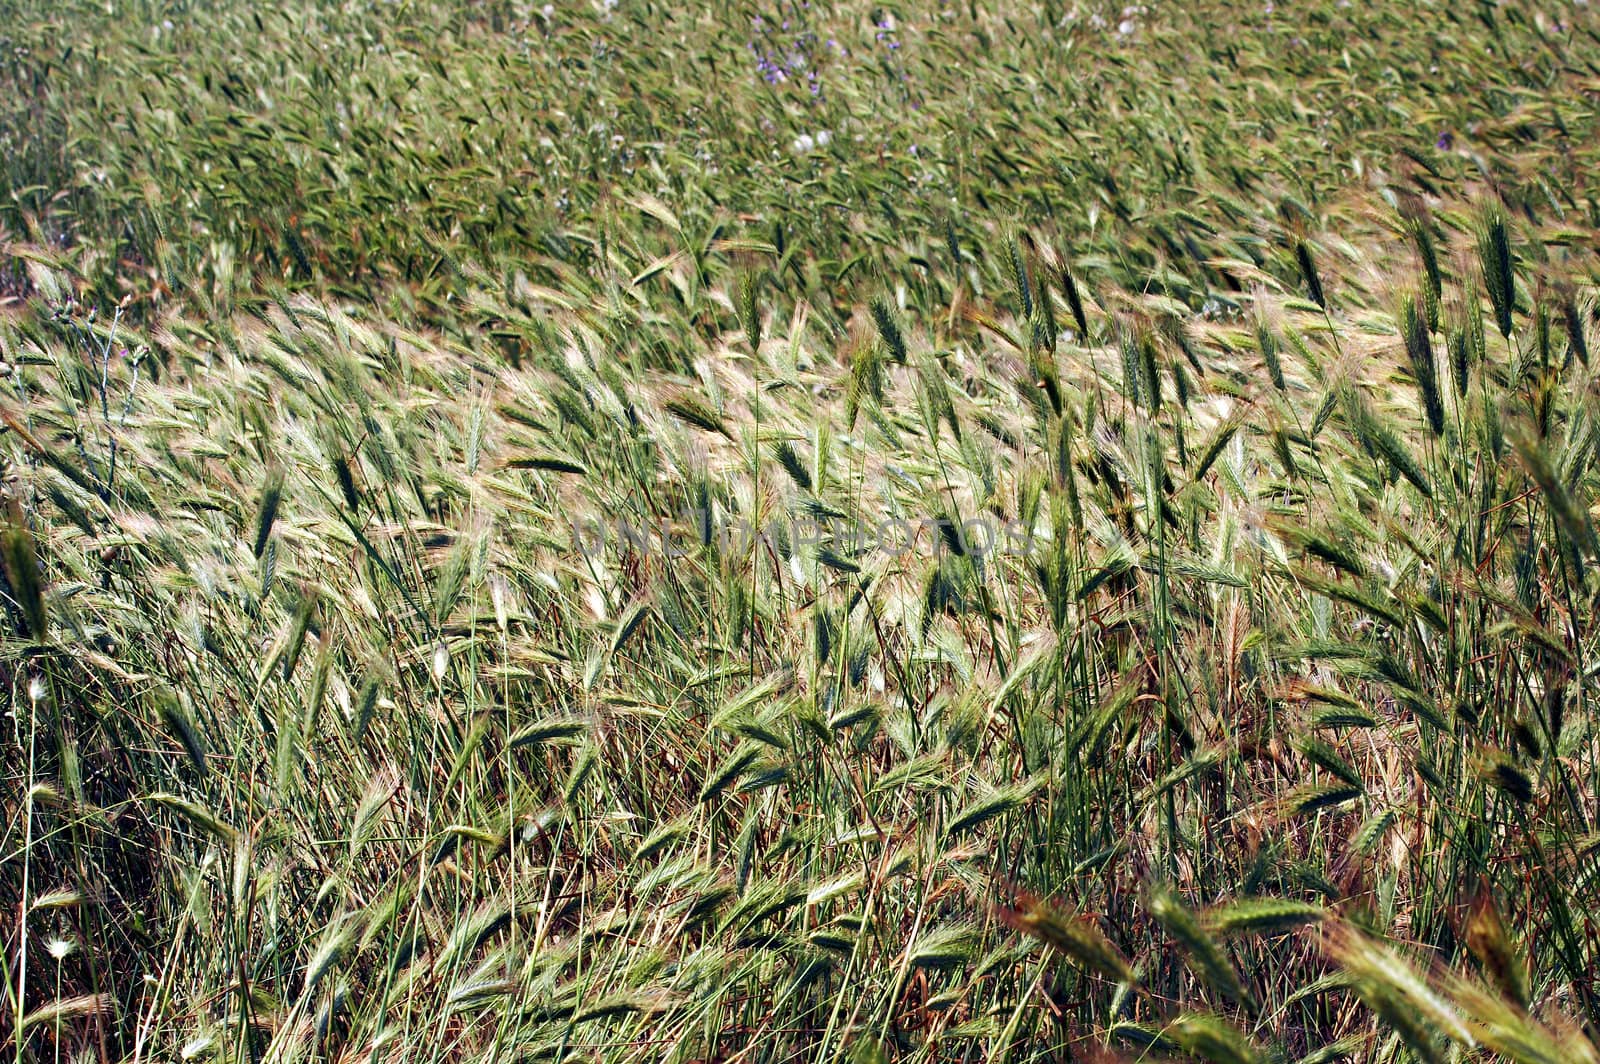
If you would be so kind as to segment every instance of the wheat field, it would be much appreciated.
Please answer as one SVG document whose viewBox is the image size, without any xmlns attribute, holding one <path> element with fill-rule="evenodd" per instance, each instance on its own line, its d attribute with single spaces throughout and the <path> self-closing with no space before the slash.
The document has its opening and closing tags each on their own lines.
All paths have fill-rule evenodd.
<svg viewBox="0 0 1600 1064">
<path fill-rule="evenodd" d="M 1126 8 L 1063 0 L 785 0 L 672 6 L 655 0 L 0 0 L 0 682 L 3 1055 L 24 1062 L 1079 1061 L 1600 1063 L 1600 364 L 1591 364 L 1600 277 L 1600 22 L 1586 3 L 1152 0 Z"/>
</svg>

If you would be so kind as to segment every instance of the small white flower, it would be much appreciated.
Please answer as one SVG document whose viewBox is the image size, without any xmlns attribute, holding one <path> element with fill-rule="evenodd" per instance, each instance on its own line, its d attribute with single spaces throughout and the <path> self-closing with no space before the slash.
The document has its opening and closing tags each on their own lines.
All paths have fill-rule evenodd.
<svg viewBox="0 0 1600 1064">
<path fill-rule="evenodd" d="M 28 691 L 30 700 L 36 703 L 44 699 L 46 690 L 42 677 L 34 676 L 29 680 Z"/>
<path fill-rule="evenodd" d="M 547 20 L 552 19 L 555 12 L 554 4 L 545 4 L 541 9 L 541 15 Z"/>
<path fill-rule="evenodd" d="M 46 944 L 46 949 L 50 956 L 59 963 L 72 953 L 75 949 L 75 943 L 70 940 L 58 938 L 50 938 Z"/>
<path fill-rule="evenodd" d="M 816 146 L 816 142 L 810 133 L 802 133 L 795 138 L 792 145 L 792 150 L 797 154 L 806 154 L 815 150 Z"/>
<path fill-rule="evenodd" d="M 827 147 L 831 141 L 833 136 L 830 130 L 823 129 L 816 134 L 816 142 L 819 147 Z"/>
<path fill-rule="evenodd" d="M 1137 27 L 1135 21 L 1130 18 L 1125 18 L 1118 24 L 1118 32 L 1120 35 L 1127 36 L 1135 32 Z"/>
</svg>

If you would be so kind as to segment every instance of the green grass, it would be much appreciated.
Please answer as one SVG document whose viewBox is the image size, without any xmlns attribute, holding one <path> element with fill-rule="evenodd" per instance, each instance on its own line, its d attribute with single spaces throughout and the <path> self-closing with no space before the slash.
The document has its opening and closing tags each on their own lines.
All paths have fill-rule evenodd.
<svg viewBox="0 0 1600 1064">
<path fill-rule="evenodd" d="M 1586 6 L 1192 3 L 1131 13 L 1055 3 L 729 6 L 467 3 L 27 3 L 0 22 L 0 396 L 3 754 L 4 1051 L 11 1060 L 825 1060 L 1600 1061 L 1600 718 L 1600 382 L 1591 366 L 1600 228 L 1600 29 Z M 921 522 L 913 550 L 864 549 L 846 530 Z M 975 552 L 956 530 L 983 525 L 1032 548 Z"/>
</svg>

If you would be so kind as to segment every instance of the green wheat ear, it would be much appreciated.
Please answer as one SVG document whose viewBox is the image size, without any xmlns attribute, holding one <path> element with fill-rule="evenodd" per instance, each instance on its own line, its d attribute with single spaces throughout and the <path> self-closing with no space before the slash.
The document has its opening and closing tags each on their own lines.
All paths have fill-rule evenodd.
<svg viewBox="0 0 1600 1064">
<path fill-rule="evenodd" d="M 1467 945 L 1479 962 L 1484 972 L 1509 1000 L 1524 1008 L 1530 1004 L 1527 965 L 1516 954 L 1489 889 L 1486 882 L 1480 886 L 1471 904 L 1465 935 Z"/>
<path fill-rule="evenodd" d="M 789 476 L 803 491 L 810 492 L 813 486 L 811 476 L 791 442 L 786 439 L 773 445 L 772 454 Z"/>
<path fill-rule="evenodd" d="M 959 240 L 956 230 L 953 217 L 947 216 L 945 220 L 944 231 L 947 252 L 953 268 L 959 273 L 962 256 Z"/>
<path fill-rule="evenodd" d="M 907 360 L 907 349 L 902 331 L 893 309 L 883 297 L 874 297 L 870 303 L 870 312 L 889 360 L 897 364 L 905 364 Z"/>
<path fill-rule="evenodd" d="M 880 344 L 863 343 L 858 345 L 851 358 L 845 391 L 844 420 L 847 426 L 853 429 L 858 419 L 862 404 L 868 397 L 881 404 L 884 392 L 884 357 Z"/>
<path fill-rule="evenodd" d="M 1375 459 L 1382 458 L 1395 473 L 1402 476 L 1427 498 L 1433 498 L 1433 487 L 1422 468 L 1400 438 L 1388 425 L 1380 421 L 1365 400 L 1352 385 L 1346 383 L 1340 389 L 1341 405 L 1351 432 L 1364 450 Z"/>
<path fill-rule="evenodd" d="M 1589 516 L 1571 490 L 1577 486 L 1567 484 L 1539 436 L 1518 418 L 1510 424 L 1508 434 L 1518 456 L 1546 499 L 1557 526 L 1577 552 L 1573 559 L 1581 564 L 1584 558 L 1593 559 L 1600 555 L 1600 538 L 1596 534 Z"/>
<path fill-rule="evenodd" d="M 1277 391 L 1284 392 L 1287 387 L 1281 361 L 1279 341 L 1264 318 L 1258 316 L 1255 328 L 1257 346 L 1265 364 L 1271 382 Z"/>
<path fill-rule="evenodd" d="M 1013 234 L 1008 242 L 1009 260 L 1012 286 L 1021 308 L 1021 318 L 1025 321 L 1032 320 L 1034 312 L 1034 298 L 1033 289 L 1022 247 L 1020 234 Z"/>
<path fill-rule="evenodd" d="M 1589 365 L 1588 349 L 1583 326 L 1582 315 L 1573 296 L 1569 293 L 1562 301 L 1562 312 L 1568 340 L 1569 357 L 1575 357 L 1585 367 Z"/>
<path fill-rule="evenodd" d="M 1063 262 L 1058 271 L 1058 277 L 1070 311 L 1078 330 L 1078 344 L 1088 343 L 1088 327 L 1082 297 L 1075 278 L 1070 268 Z"/>
<path fill-rule="evenodd" d="M 1313 302 L 1325 310 L 1328 306 L 1322 282 L 1309 246 L 1305 240 L 1298 240 L 1295 246 L 1296 259 L 1309 296 Z"/>
<path fill-rule="evenodd" d="M 1439 327 L 1439 314 L 1442 297 L 1442 277 L 1431 223 L 1422 215 L 1413 215 L 1407 221 L 1407 229 L 1423 268 L 1425 281 L 1423 293 L 1429 328 L 1436 331 Z"/>
<path fill-rule="evenodd" d="M 1158 413 L 1162 402 L 1161 374 L 1159 367 L 1159 355 L 1154 336 L 1150 329 L 1142 325 L 1136 334 L 1141 364 L 1141 375 L 1147 409 L 1152 414 Z"/>
<path fill-rule="evenodd" d="M 1257 1064 L 1263 1059 L 1242 1032 L 1222 1018 L 1210 1013 L 1191 1012 L 1183 1014 L 1168 1022 L 1163 1029 L 1163 1035 L 1190 1056 L 1215 1064 Z"/>
<path fill-rule="evenodd" d="M 282 496 L 284 477 L 282 470 L 274 468 L 269 474 L 258 504 L 253 545 L 254 556 L 260 560 L 266 550 L 271 533 L 278 514 Z"/>
<path fill-rule="evenodd" d="M 1281 931 L 1322 921 L 1329 915 L 1327 910 L 1319 906 L 1286 898 L 1250 897 L 1212 908 L 1204 916 L 1203 925 L 1214 932 L 1226 935 L 1234 935 Z"/>
<path fill-rule="evenodd" d="M 5 526 L 0 532 L 0 555 L 13 597 L 20 607 L 30 635 L 36 640 L 43 641 L 47 635 L 48 618 L 43 595 L 43 584 L 34 535 L 28 526 L 19 502 L 15 498 L 7 500 L 7 518 Z"/>
<path fill-rule="evenodd" d="M 1205 931 L 1197 917 L 1168 889 L 1158 887 L 1152 889 L 1148 903 L 1151 914 L 1189 955 L 1198 973 L 1217 991 L 1253 1013 L 1256 1006 L 1241 984 L 1237 971 L 1219 943 Z"/>
<path fill-rule="evenodd" d="M 741 278 L 738 309 L 741 325 L 745 332 L 747 343 L 752 354 L 758 353 L 762 339 L 762 328 L 757 301 L 757 282 L 754 274 L 748 272 Z"/>
<path fill-rule="evenodd" d="M 1135 983 L 1137 978 L 1132 967 L 1122 953 L 1089 918 L 1066 910 L 1045 899 L 1035 897 L 1020 890 L 1014 892 L 1017 908 L 1003 906 L 997 910 L 1001 922 L 1042 942 L 1058 951 L 1076 966 L 1126 985 Z"/>
<path fill-rule="evenodd" d="M 1509 340 L 1512 330 L 1512 314 L 1514 306 L 1514 268 L 1505 216 L 1498 205 L 1492 205 L 1485 213 L 1478 232 L 1477 253 L 1486 290 L 1494 310 L 1497 327 L 1505 338 Z"/>
<path fill-rule="evenodd" d="M 341 494 L 353 517 L 360 512 L 360 493 L 355 484 L 353 472 L 348 460 L 340 454 L 334 454 L 331 462 Z"/>
<path fill-rule="evenodd" d="M 1484 340 L 1482 316 L 1477 305 L 1470 305 L 1461 309 L 1461 318 L 1450 327 L 1447 340 L 1451 363 L 1451 370 L 1457 396 L 1463 398 L 1467 397 L 1470 382 L 1471 368 L 1482 361 L 1484 350 Z"/>
<path fill-rule="evenodd" d="M 163 722 L 183 746 L 191 762 L 202 779 L 206 777 L 206 749 L 195 722 L 181 702 L 176 692 L 163 686 L 152 691 L 149 696 Z"/>
<path fill-rule="evenodd" d="M 721 415 L 705 400 L 697 394 L 685 391 L 680 393 L 662 404 L 662 408 L 681 420 L 702 429 L 717 433 L 732 440 L 732 435 Z"/>
<path fill-rule="evenodd" d="M 1386 945 L 1342 924 L 1331 929 L 1324 943 L 1331 958 L 1342 967 L 1357 995 L 1393 1029 L 1418 1060 L 1439 1064 L 1451 1059 L 1441 1044 L 1441 1035 L 1471 1049 L 1477 1042 L 1452 1004 L 1441 997 L 1403 957 Z"/>
<path fill-rule="evenodd" d="M 1405 347 L 1430 428 L 1435 436 L 1442 436 L 1444 428 L 1444 410 L 1438 384 L 1437 368 L 1428 323 L 1413 294 L 1408 293 L 1402 297 L 1400 319 Z"/>
</svg>

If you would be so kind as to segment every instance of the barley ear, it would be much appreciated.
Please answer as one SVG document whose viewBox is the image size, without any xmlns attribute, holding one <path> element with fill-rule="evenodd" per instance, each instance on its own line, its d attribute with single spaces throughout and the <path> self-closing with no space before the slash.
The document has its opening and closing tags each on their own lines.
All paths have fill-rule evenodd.
<svg viewBox="0 0 1600 1064">
<path fill-rule="evenodd" d="M 1416 297 L 1408 293 L 1402 298 L 1400 318 L 1405 347 L 1430 428 L 1435 436 L 1442 436 L 1444 428 L 1444 409 L 1439 389 L 1437 371 L 1428 323 L 1424 314 L 1418 306 Z"/>
<path fill-rule="evenodd" d="M 1148 905 L 1151 913 L 1167 932 L 1188 954 L 1201 977 L 1217 991 L 1253 1013 L 1256 1007 L 1241 984 L 1236 970 L 1219 943 L 1206 932 L 1195 915 L 1169 890 L 1160 887 L 1152 889 Z"/>
<path fill-rule="evenodd" d="M 903 365 L 907 362 L 907 349 L 901 329 L 893 310 L 889 303 L 881 297 L 875 297 L 870 304 L 870 312 L 884 346 L 885 351 L 892 362 Z"/>
<path fill-rule="evenodd" d="M 998 915 L 1003 923 L 1036 939 L 1057 950 L 1076 966 L 1101 975 L 1121 984 L 1133 984 L 1137 979 L 1132 967 L 1122 953 L 1089 918 L 1061 909 L 1047 900 L 1024 895 L 1018 898 L 1019 908 L 999 908 Z"/>
<path fill-rule="evenodd" d="M 762 338 L 762 326 L 757 303 L 757 283 L 754 274 L 747 273 L 741 278 L 738 309 L 741 325 L 745 333 L 747 343 L 752 354 L 758 354 Z"/>
<path fill-rule="evenodd" d="M 1322 283 L 1309 246 L 1303 239 L 1296 242 L 1295 253 L 1301 274 L 1311 300 L 1325 311 L 1328 305 Z"/>
<path fill-rule="evenodd" d="M 0 530 L 0 556 L 13 598 L 21 609 L 23 619 L 33 639 L 43 641 L 47 634 L 48 618 L 43 595 L 43 582 L 34 535 L 28 525 L 19 502 L 13 498 L 7 501 L 7 518 L 4 528 Z"/>
<path fill-rule="evenodd" d="M 1088 331 L 1085 311 L 1078 285 L 1070 268 L 1063 263 L 1059 269 L 1058 274 L 1062 289 L 1078 331 L 1078 343 L 1087 343 Z"/>
<path fill-rule="evenodd" d="M 1496 324 L 1503 336 L 1509 340 L 1512 329 L 1512 313 L 1514 306 L 1514 268 L 1505 216 L 1498 206 L 1491 206 L 1485 214 L 1479 229 L 1477 247 L 1479 262 L 1486 290 L 1495 312 Z"/>
<path fill-rule="evenodd" d="M 253 547 L 254 556 L 260 560 L 265 552 L 280 508 L 284 478 L 282 470 L 276 468 L 269 473 L 260 497 L 255 524 L 255 533 Z"/>
<path fill-rule="evenodd" d="M 1507 998 L 1526 1009 L 1530 999 L 1526 965 L 1515 953 L 1497 908 L 1485 883 L 1479 889 L 1471 904 L 1465 932 L 1466 943 L 1485 973 Z"/>
</svg>

